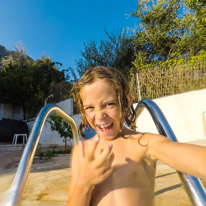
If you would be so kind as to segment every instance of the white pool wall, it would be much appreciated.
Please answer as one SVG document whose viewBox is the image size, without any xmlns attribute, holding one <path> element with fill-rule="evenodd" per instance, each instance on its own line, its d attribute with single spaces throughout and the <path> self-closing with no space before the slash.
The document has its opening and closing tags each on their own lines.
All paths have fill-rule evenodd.
<svg viewBox="0 0 206 206">
<path fill-rule="evenodd" d="M 206 88 L 201 90 L 193 91 L 155 99 L 153 101 L 159 106 L 173 130 L 179 142 L 188 142 L 206 138 L 205 136 L 203 118 L 203 113 L 206 112 Z M 142 132 L 149 132 L 158 133 L 158 132 L 149 114 L 146 109 L 145 109 L 137 120 L 137 124 L 136 125 L 138 130 Z"/>
</svg>

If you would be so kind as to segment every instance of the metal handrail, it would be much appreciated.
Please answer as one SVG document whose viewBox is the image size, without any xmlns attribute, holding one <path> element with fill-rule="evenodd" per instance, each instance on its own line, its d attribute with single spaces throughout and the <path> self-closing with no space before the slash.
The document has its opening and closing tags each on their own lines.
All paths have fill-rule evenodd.
<svg viewBox="0 0 206 206">
<path fill-rule="evenodd" d="M 138 118 L 138 117 L 144 108 L 146 108 L 149 112 L 154 122 L 159 133 L 167 137 L 171 140 L 177 142 L 177 139 L 169 124 L 164 115 L 158 106 L 152 101 L 148 99 L 144 99 L 139 102 L 139 103 L 135 109 L 136 114 L 136 118 Z M 206 204 L 206 193 L 204 188 L 201 182 L 198 178 L 188 175 L 189 174 L 184 174 L 178 171 L 177 171 L 183 184 L 184 184 L 186 191 L 193 205 L 198 206 L 205 206 Z"/>
<path fill-rule="evenodd" d="M 51 112 L 54 112 L 69 122 L 72 130 L 73 136 L 74 144 L 77 144 L 78 140 L 78 131 L 75 123 L 73 119 L 65 112 L 59 107 L 55 105 L 51 104 L 47 104 L 49 105 L 44 106 L 39 113 L 36 119 L 28 140 L 27 144 L 26 145 L 16 172 L 15 176 L 9 191 L 8 192 L 5 202 L 4 206 L 18 206 L 20 203 L 21 197 L 23 192 L 24 186 L 26 182 L 34 157 L 42 131 L 43 127 L 45 123 L 46 119 Z"/>
</svg>

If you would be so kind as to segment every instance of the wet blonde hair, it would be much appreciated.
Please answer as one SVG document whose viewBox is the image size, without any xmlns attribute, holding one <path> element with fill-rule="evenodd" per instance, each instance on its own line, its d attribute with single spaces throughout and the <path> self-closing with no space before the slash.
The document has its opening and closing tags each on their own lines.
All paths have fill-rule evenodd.
<svg viewBox="0 0 206 206">
<path fill-rule="evenodd" d="M 114 68 L 103 66 L 98 66 L 90 69 L 85 72 L 85 73 L 78 82 L 76 82 L 72 89 L 73 96 L 74 102 L 77 108 L 82 115 L 81 116 L 81 123 L 79 127 L 79 131 L 82 136 L 85 137 L 85 133 L 83 132 L 83 128 L 88 129 L 89 124 L 86 118 L 80 93 L 82 88 L 86 85 L 93 84 L 96 80 L 100 79 L 110 83 L 114 88 L 116 92 L 117 98 L 119 102 L 121 109 L 121 118 L 120 127 L 122 130 L 123 124 L 124 121 L 131 129 L 135 129 L 132 126 L 135 120 L 135 112 L 133 106 L 128 100 L 128 96 L 130 93 L 128 84 L 121 72 Z"/>
</svg>

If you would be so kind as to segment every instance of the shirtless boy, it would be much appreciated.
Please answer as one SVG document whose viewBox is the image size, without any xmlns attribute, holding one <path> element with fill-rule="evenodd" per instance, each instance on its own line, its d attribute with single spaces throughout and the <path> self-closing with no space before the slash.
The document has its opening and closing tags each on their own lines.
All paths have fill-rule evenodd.
<svg viewBox="0 0 206 206">
<path fill-rule="evenodd" d="M 173 142 L 163 136 L 149 133 L 138 133 L 131 129 L 128 129 L 125 125 L 130 127 L 135 118 L 134 110 L 132 106 L 132 98 L 129 92 L 128 84 L 118 70 L 111 68 L 99 66 L 87 71 L 79 81 L 75 85 L 73 89 L 74 99 L 82 115 L 82 122 L 80 126 L 80 131 L 83 136 L 83 129 L 89 126 L 95 130 L 96 134 L 93 138 L 84 141 L 80 141 L 78 145 L 73 148 L 71 172 L 72 172 L 69 189 L 69 198 L 66 206 L 149 206 L 154 206 L 154 185 L 156 164 L 156 160 L 159 160 L 181 172 L 206 179 L 206 147 Z"/>
</svg>

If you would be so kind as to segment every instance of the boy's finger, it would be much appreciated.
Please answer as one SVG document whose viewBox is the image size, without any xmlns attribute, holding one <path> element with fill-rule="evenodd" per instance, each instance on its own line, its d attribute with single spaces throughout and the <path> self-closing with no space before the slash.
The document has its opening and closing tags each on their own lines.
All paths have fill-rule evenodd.
<svg viewBox="0 0 206 206">
<path fill-rule="evenodd" d="M 85 153 L 84 146 L 82 141 L 79 141 L 79 148 L 80 158 L 83 159 L 84 159 L 85 155 Z"/>
<path fill-rule="evenodd" d="M 108 157 L 104 162 L 103 169 L 106 170 L 111 167 L 112 163 L 114 159 L 114 153 L 111 153 Z"/>
<path fill-rule="evenodd" d="M 97 167 L 101 166 L 111 153 L 112 149 L 112 144 L 108 145 L 108 147 L 104 150 L 102 151 L 97 161 Z"/>
<path fill-rule="evenodd" d="M 95 137 L 95 140 L 94 138 L 93 143 L 89 152 L 88 151 L 88 156 L 89 160 L 95 159 L 94 158 L 94 154 L 96 149 L 99 142 L 99 137 Z"/>
<path fill-rule="evenodd" d="M 107 168 L 107 170 L 105 170 L 105 172 L 103 174 L 103 179 L 107 178 L 111 173 L 112 173 L 113 169 L 114 168 L 111 167 Z"/>
</svg>

